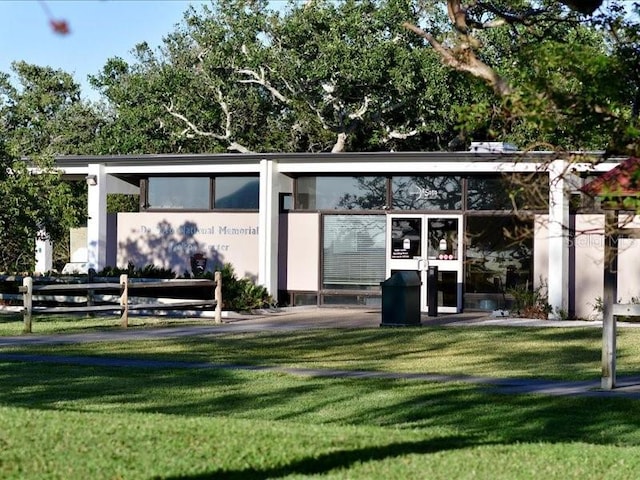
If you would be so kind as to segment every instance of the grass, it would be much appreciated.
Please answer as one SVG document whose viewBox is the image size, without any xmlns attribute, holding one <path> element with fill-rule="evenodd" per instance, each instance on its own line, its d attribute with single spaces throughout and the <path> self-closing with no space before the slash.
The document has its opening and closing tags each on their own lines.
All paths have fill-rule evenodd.
<svg viewBox="0 0 640 480">
<path fill-rule="evenodd" d="M 32 351 L 56 354 L 90 355 L 101 354 L 112 356 L 241 364 L 274 365 L 294 367 L 429 373 L 580 380 L 599 379 L 602 343 L 601 330 L 593 327 L 555 328 L 531 328 L 493 327 L 463 328 L 423 327 L 424 328 L 307 330 L 284 333 L 264 333 L 212 335 L 205 337 L 184 337 L 154 341 L 133 341 L 102 344 L 98 352 L 93 345 L 80 345 L 31 347 Z M 618 375 L 628 375 L 640 373 L 640 328 L 618 330 Z"/>
<path fill-rule="evenodd" d="M 118 330 L 122 329 L 120 319 L 118 315 L 104 316 L 94 316 L 76 315 L 72 316 L 58 315 L 34 315 L 32 323 L 32 333 L 46 335 L 64 333 L 80 333 L 90 331 L 101 331 Z M 142 328 L 184 325 L 194 325 L 211 324 L 213 320 L 209 318 L 197 319 L 166 316 L 162 317 L 140 316 L 131 315 L 129 319 L 129 328 Z M 14 336 L 23 334 L 24 326 L 22 314 L 0 314 L 0 336 Z"/>
<path fill-rule="evenodd" d="M 640 418 L 637 400 L 497 394 L 486 387 L 456 383 L 438 384 L 406 380 L 301 377 L 272 372 L 220 369 L 111 368 L 90 366 L 0 362 L 0 478 L 191 479 L 279 478 L 490 479 L 557 479 L 636 478 L 640 463 Z M 425 328 L 417 329 L 310 330 L 299 332 L 221 335 L 193 338 L 17 348 L 11 351 L 80 355 L 328 368 L 588 379 L 599 378 L 600 330 L 594 329 Z M 633 374 L 640 371 L 639 333 L 631 329 L 619 332 L 619 368 Z"/>
</svg>

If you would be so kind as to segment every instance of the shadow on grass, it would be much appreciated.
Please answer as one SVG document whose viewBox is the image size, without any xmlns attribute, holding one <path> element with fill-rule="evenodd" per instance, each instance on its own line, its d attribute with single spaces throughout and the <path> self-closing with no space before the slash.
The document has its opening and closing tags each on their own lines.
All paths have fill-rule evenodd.
<svg viewBox="0 0 640 480">
<path fill-rule="evenodd" d="M 640 418 L 637 414 L 637 400 L 492 394 L 482 387 L 455 383 L 437 384 L 408 380 L 299 377 L 280 373 L 226 369 L 168 369 L 13 363 L 0 363 L 0 404 L 15 407 L 92 412 L 134 412 L 191 417 L 224 417 L 273 421 L 288 421 L 311 424 L 373 426 L 412 429 L 442 428 L 474 438 L 481 444 L 490 443 L 585 441 L 600 444 L 640 444 Z"/>
<path fill-rule="evenodd" d="M 238 470 L 214 470 L 204 473 L 194 475 L 161 477 L 167 480 L 194 480 L 217 479 L 234 480 L 279 478 L 291 475 L 320 475 L 335 469 L 347 469 L 355 464 L 382 460 L 412 454 L 430 454 L 450 450 L 465 448 L 473 444 L 471 439 L 463 437 L 448 437 L 415 442 L 406 442 L 396 443 L 384 446 L 362 448 L 355 450 L 343 450 L 302 459 L 280 467 L 263 469 L 249 468 Z"/>
</svg>

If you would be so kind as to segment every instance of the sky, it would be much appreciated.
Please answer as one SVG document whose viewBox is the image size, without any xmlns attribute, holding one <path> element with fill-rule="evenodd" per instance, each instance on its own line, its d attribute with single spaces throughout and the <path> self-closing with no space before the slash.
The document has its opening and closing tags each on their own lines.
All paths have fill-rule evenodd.
<svg viewBox="0 0 640 480">
<path fill-rule="evenodd" d="M 175 25 L 181 22 L 184 13 L 190 5 L 199 6 L 207 2 L 203 0 L 43 0 L 0 0 L 0 18 L 4 19 L 0 32 L 0 72 L 11 73 L 11 62 L 21 60 L 41 66 L 48 66 L 69 72 L 82 87 L 83 98 L 93 100 L 97 99 L 98 94 L 90 89 L 86 76 L 97 74 L 109 58 L 118 56 L 127 60 L 133 59 L 130 53 L 136 44 L 146 41 L 153 49 L 161 45 L 163 37 L 172 31 Z M 49 25 L 49 18 L 45 8 L 49 10 L 54 20 L 67 20 L 70 30 L 68 35 L 57 35 Z"/>
</svg>

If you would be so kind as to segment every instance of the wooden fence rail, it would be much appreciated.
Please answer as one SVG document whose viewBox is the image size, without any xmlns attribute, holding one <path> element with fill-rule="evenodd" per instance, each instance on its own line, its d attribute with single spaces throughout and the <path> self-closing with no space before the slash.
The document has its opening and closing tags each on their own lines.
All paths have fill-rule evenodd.
<svg viewBox="0 0 640 480">
<path fill-rule="evenodd" d="M 120 312 L 121 326 L 128 327 L 129 312 L 133 310 L 165 310 L 182 309 L 190 307 L 207 310 L 214 309 L 214 322 L 221 323 L 222 292 L 221 272 L 215 272 L 214 280 L 200 279 L 169 279 L 165 280 L 137 279 L 130 280 L 126 274 L 121 275 L 119 279 L 112 281 L 89 283 L 62 283 L 35 285 L 32 277 L 24 277 L 22 283 L 18 290 L 22 297 L 24 328 L 25 333 L 32 333 L 32 316 L 36 314 L 92 313 L 103 312 Z M 70 306 L 33 306 L 42 298 L 42 294 L 68 293 L 86 290 L 86 305 Z M 212 289 L 213 298 L 186 298 L 179 292 L 189 288 Z M 118 300 L 114 302 L 103 301 L 99 304 L 95 303 L 96 292 L 117 295 Z M 142 298 L 156 301 L 138 301 Z M 137 299 L 137 303 L 131 303 L 131 299 Z"/>
</svg>

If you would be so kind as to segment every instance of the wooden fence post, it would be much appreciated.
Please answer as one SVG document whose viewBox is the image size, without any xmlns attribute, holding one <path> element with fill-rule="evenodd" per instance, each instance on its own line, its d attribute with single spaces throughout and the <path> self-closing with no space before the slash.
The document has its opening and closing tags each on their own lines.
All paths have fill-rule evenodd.
<svg viewBox="0 0 640 480">
<path fill-rule="evenodd" d="M 94 304 L 94 296 L 95 292 L 91 288 L 87 288 L 86 303 L 87 307 L 92 307 Z M 93 268 L 88 268 L 88 284 L 94 283 L 96 272 Z M 86 314 L 88 318 L 89 317 L 93 317 L 95 316 L 89 309 Z"/>
<path fill-rule="evenodd" d="M 216 323 L 221 323 L 222 301 L 222 277 L 220 271 L 215 271 L 214 276 L 215 283 L 214 298 L 216 302 L 214 321 Z"/>
<path fill-rule="evenodd" d="M 33 294 L 33 281 L 32 277 L 24 277 L 23 280 L 23 288 L 21 289 L 23 294 L 23 316 L 24 324 L 23 333 L 32 333 L 32 316 Z"/>
<path fill-rule="evenodd" d="M 129 312 L 128 303 L 128 274 L 121 274 L 120 277 L 121 295 L 120 297 L 121 325 L 124 329 L 128 327 L 128 310 Z"/>
</svg>

